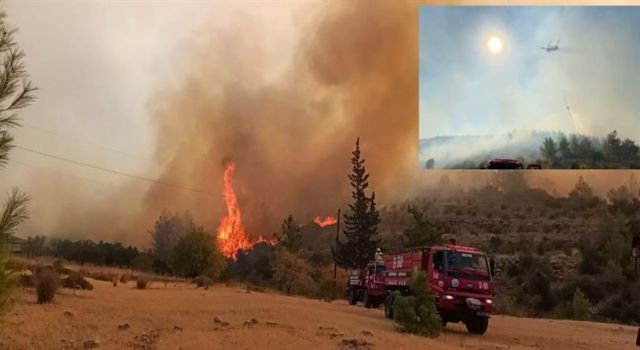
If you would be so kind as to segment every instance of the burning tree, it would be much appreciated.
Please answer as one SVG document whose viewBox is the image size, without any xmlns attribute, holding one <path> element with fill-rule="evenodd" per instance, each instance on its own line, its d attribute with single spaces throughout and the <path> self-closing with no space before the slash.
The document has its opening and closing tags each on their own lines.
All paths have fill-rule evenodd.
<svg viewBox="0 0 640 350">
<path fill-rule="evenodd" d="M 352 193 L 353 202 L 349 206 L 350 212 L 344 215 L 345 230 L 346 242 L 336 241 L 336 247 L 335 258 L 338 265 L 345 268 L 364 268 L 373 257 L 377 246 L 380 240 L 377 237 L 377 226 L 380 221 L 379 214 L 376 208 L 374 191 L 369 198 L 365 192 L 369 184 L 368 180 L 369 176 L 364 165 L 365 161 L 361 156 L 358 137 L 351 161 L 353 166 L 352 172 L 348 177 L 353 188 Z"/>
<path fill-rule="evenodd" d="M 224 197 L 227 208 L 227 214 L 222 220 L 217 231 L 217 240 L 218 246 L 223 255 L 229 258 L 236 259 L 238 250 L 245 250 L 250 248 L 251 244 L 248 239 L 242 224 L 240 211 L 236 195 L 233 186 L 233 175 L 235 171 L 235 164 L 232 162 L 227 162 L 225 167 L 224 176 Z"/>
</svg>

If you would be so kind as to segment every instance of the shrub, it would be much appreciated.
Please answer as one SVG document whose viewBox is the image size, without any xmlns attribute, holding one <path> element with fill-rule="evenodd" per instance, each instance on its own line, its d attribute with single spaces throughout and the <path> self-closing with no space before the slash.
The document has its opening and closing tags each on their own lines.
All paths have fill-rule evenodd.
<svg viewBox="0 0 640 350">
<path fill-rule="evenodd" d="M 107 273 L 100 271 L 99 271 L 90 275 L 90 277 L 96 280 L 109 282 L 113 281 L 113 278 L 116 277 L 114 274 Z"/>
<path fill-rule="evenodd" d="M 397 296 L 394 302 L 394 319 L 400 331 L 424 336 L 435 337 L 439 336 L 442 330 L 442 321 L 436 309 L 433 297 L 428 289 L 427 276 L 424 271 L 414 270 L 411 280 L 410 288 L 412 296 Z"/>
<path fill-rule="evenodd" d="M 590 308 L 591 306 L 589 300 L 585 297 L 580 288 L 577 288 L 573 297 L 572 306 L 572 314 L 574 319 L 579 320 L 591 320 L 591 315 Z"/>
<path fill-rule="evenodd" d="M 201 275 L 196 277 L 192 280 L 192 283 L 196 284 L 197 289 L 198 288 L 202 288 L 207 289 L 212 285 L 213 285 L 213 280 L 205 275 Z"/>
<path fill-rule="evenodd" d="M 307 260 L 299 253 L 293 254 L 282 248 L 278 248 L 275 252 L 274 265 L 274 281 L 279 285 L 281 290 L 287 294 L 297 294 L 308 295 L 315 285 L 315 281 L 311 280 L 311 267 Z"/>
<path fill-rule="evenodd" d="M 117 286 L 119 280 L 119 277 L 118 276 L 114 276 L 112 280 L 112 284 L 114 287 L 118 287 Z"/>
<path fill-rule="evenodd" d="M 60 278 L 56 270 L 52 266 L 48 266 L 40 269 L 36 275 L 35 283 L 37 298 L 38 303 L 48 303 L 52 301 L 54 297 L 58 287 Z"/>
<path fill-rule="evenodd" d="M 4 249 L 0 247 L 0 266 L 0 312 L 2 312 L 10 300 L 14 284 L 15 284 L 14 271 L 8 267 L 8 258 L 4 256 L 5 254 Z M 0 244 L 4 244 L 2 240 L 0 240 Z"/>
<path fill-rule="evenodd" d="M 311 276 L 315 282 L 314 292 L 314 296 L 323 300 L 333 300 L 342 295 L 346 295 L 346 282 L 348 278 L 347 273 L 344 269 L 340 268 L 336 269 L 336 280 L 333 279 L 334 269 L 330 264 L 325 266 L 316 268 Z"/>
<path fill-rule="evenodd" d="M 61 260 L 60 259 L 56 259 L 53 264 L 53 268 L 60 274 L 64 273 L 65 268 Z"/>
<path fill-rule="evenodd" d="M 147 287 L 148 281 L 146 277 L 140 276 L 139 276 L 136 281 L 136 289 L 141 289 L 139 290 L 146 289 Z"/>
<path fill-rule="evenodd" d="M 89 290 L 93 290 L 93 286 L 78 272 L 73 272 L 68 276 L 60 281 L 63 288 L 76 289 Z"/>
<path fill-rule="evenodd" d="M 169 264 L 174 272 L 183 277 L 189 277 L 193 278 L 200 275 L 205 275 L 215 280 L 219 279 L 226 268 L 226 261 L 216 247 L 216 241 L 214 237 L 205 233 L 201 227 L 187 233 L 187 234 L 179 240 L 173 249 L 169 259 Z"/>
<path fill-rule="evenodd" d="M 128 275 L 128 274 L 124 274 L 120 276 L 120 282 L 124 284 L 126 284 L 129 280 L 131 276 Z"/>
</svg>

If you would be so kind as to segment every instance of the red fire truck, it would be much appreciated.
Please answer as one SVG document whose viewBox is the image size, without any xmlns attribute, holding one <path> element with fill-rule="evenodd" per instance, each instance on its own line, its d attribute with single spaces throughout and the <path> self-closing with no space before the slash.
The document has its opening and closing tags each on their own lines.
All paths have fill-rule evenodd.
<svg viewBox="0 0 640 350">
<path fill-rule="evenodd" d="M 378 308 L 384 302 L 385 290 L 385 264 L 381 261 L 375 261 L 369 263 L 365 270 L 355 269 L 349 271 L 348 288 L 348 301 L 350 305 L 354 305 L 361 300 L 366 308 Z"/>
<path fill-rule="evenodd" d="M 412 272 L 416 269 L 426 271 L 430 289 L 435 298 L 436 306 L 444 325 L 449 322 L 464 322 L 469 332 L 475 334 L 484 334 L 488 327 L 489 317 L 493 310 L 493 299 L 495 295 L 492 280 L 494 265 L 485 254 L 476 248 L 452 244 L 438 246 L 414 248 L 409 248 L 387 253 L 382 256 L 382 262 L 371 262 L 365 271 L 351 270 L 349 278 L 349 301 L 352 305 L 361 299 L 366 307 L 377 307 L 380 303 L 384 303 L 386 317 L 393 318 L 393 303 L 396 295 L 410 295 L 409 285 Z"/>
</svg>

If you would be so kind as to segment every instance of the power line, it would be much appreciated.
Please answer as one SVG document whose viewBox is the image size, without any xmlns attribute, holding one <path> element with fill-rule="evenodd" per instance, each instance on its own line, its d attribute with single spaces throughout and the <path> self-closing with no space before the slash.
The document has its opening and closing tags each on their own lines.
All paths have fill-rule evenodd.
<svg viewBox="0 0 640 350">
<path fill-rule="evenodd" d="M 64 138 L 80 143 L 88 145 L 110 152 L 115 153 L 139 160 L 158 166 L 162 166 L 162 165 L 148 158 L 141 156 L 132 154 L 113 148 L 105 146 L 99 144 L 75 137 L 67 135 L 38 126 L 27 124 L 21 122 L 21 126 L 27 128 L 36 130 L 54 135 L 60 137 Z"/>
<path fill-rule="evenodd" d="M 211 192 L 165 182 L 137 175 L 125 173 L 123 172 L 98 166 L 75 160 L 39 151 L 17 145 L 15 145 L 15 148 L 43 156 L 78 165 L 122 176 L 133 178 L 139 180 L 162 185 L 192 192 L 215 196 L 218 196 Z"/>
<path fill-rule="evenodd" d="M 144 194 L 147 192 L 135 190 L 133 191 L 129 188 L 122 186 L 116 185 L 112 183 L 87 178 L 62 172 L 40 165 L 40 166 L 27 163 L 15 159 L 11 159 L 10 164 L 16 164 L 35 169 L 43 170 L 55 173 L 63 176 L 72 177 L 83 181 L 87 181 L 92 183 L 99 184 L 102 186 L 110 186 L 116 189 L 124 191 L 128 193 L 134 192 L 140 194 Z"/>
</svg>

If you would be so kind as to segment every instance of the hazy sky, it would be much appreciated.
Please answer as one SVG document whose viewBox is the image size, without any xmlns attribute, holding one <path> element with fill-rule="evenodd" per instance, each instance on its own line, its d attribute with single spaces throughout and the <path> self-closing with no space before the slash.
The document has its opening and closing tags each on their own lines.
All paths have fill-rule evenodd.
<svg viewBox="0 0 640 350">
<path fill-rule="evenodd" d="M 420 138 L 457 134 L 483 134 L 502 133 L 517 129 L 541 129 L 588 133 L 600 136 L 616 128 L 620 135 L 640 141 L 640 24 L 640 7 L 441 7 L 425 6 L 420 11 Z M 497 37 L 503 43 L 503 50 L 496 54 L 490 53 L 487 43 L 491 37 Z M 560 50 L 549 53 L 539 48 L 560 40 Z M 572 115 L 566 110 L 567 103 L 571 107 Z"/>
<path fill-rule="evenodd" d="M 241 18 L 250 17 L 254 23 L 269 23 L 262 28 L 271 41 L 262 57 L 273 62 L 271 72 L 278 72 L 278 66 L 286 65 L 292 53 L 296 35 L 294 11 L 302 6 L 292 3 L 272 3 L 267 6 L 260 2 L 180 2 L 94 1 L 88 2 L 62 1 L 7 1 L 2 3 L 8 23 L 18 28 L 15 38 L 26 55 L 25 64 L 33 83 L 39 88 L 36 102 L 19 113 L 24 127 L 13 129 L 16 145 L 123 172 L 155 179 L 159 177 L 164 165 L 155 156 L 156 144 L 160 142 L 168 148 L 172 148 L 172 140 L 157 140 L 149 104 L 158 91 L 177 86 L 187 68 L 190 52 L 206 44 L 212 33 L 235 30 Z M 114 193 L 137 203 L 150 187 L 148 183 L 14 149 L 9 164 L 1 170 L 0 192 L 4 193 L 10 186 L 18 186 L 34 198 L 31 205 L 32 219 L 20 228 L 29 233 L 48 232 L 62 212 L 73 212 L 87 207 L 87 199 L 97 202 L 112 201 Z"/>
</svg>

